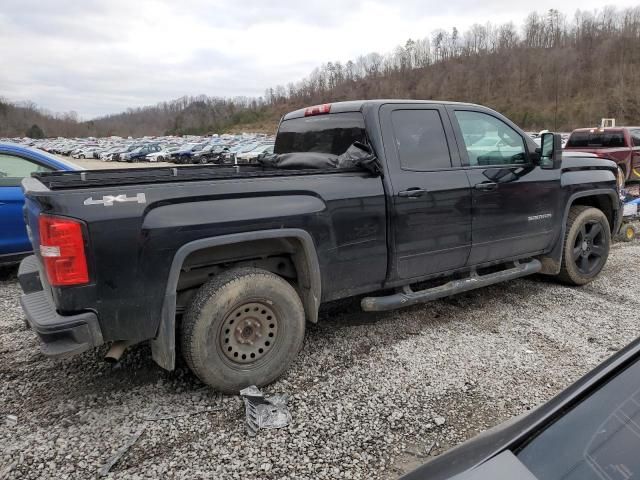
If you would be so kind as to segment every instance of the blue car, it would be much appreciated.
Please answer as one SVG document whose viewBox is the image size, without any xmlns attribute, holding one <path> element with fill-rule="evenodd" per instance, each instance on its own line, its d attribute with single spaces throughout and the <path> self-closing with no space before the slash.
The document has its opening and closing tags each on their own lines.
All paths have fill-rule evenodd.
<svg viewBox="0 0 640 480">
<path fill-rule="evenodd" d="M 68 171 L 73 170 L 80 170 L 81 168 L 40 151 L 15 144 L 7 143 L 0 143 L 0 266 L 17 262 L 22 258 L 31 253 L 32 247 L 27 235 L 23 214 L 24 197 L 21 186 L 22 179 L 29 176 L 33 172 L 42 172 L 60 170 Z"/>
</svg>

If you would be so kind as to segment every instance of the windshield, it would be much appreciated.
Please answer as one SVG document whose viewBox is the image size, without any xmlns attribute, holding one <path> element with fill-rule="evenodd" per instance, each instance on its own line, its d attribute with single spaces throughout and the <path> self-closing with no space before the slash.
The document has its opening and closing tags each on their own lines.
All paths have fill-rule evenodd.
<svg viewBox="0 0 640 480">
<path fill-rule="evenodd" d="M 548 480 L 575 480 L 632 479 L 640 477 L 640 395 L 640 362 L 636 362 L 610 381 L 540 434 L 519 453 L 518 457 L 537 478 Z"/>
<path fill-rule="evenodd" d="M 276 139 L 274 152 L 278 154 L 297 152 L 309 152 L 328 153 L 341 156 L 355 141 L 366 143 L 366 135 L 363 115 L 359 112 L 346 112 L 342 113 L 297 118 L 283 121 L 280 126 Z"/>
<path fill-rule="evenodd" d="M 579 131 L 571 134 L 566 146 L 568 148 L 617 148 L 625 146 L 624 133 L 621 131 Z"/>
</svg>

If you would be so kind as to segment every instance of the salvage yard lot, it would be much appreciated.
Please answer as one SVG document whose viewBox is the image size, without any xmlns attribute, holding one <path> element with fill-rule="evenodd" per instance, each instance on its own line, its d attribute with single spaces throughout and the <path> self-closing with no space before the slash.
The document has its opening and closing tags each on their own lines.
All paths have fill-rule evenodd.
<svg viewBox="0 0 640 480">
<path fill-rule="evenodd" d="M 640 276 L 632 266 L 640 261 L 640 244 L 615 244 L 602 276 L 584 288 L 567 288 L 540 277 L 519 280 L 396 312 L 368 314 L 359 311 L 357 299 L 327 306 L 318 325 L 309 326 L 304 348 L 291 370 L 264 391 L 289 393 L 293 422 L 285 429 L 259 432 L 256 438 L 247 437 L 244 425 L 244 407 L 239 397 L 225 395 L 220 406 L 215 393 L 205 388 L 181 363 L 176 372 L 164 372 L 152 362 L 148 346 L 134 347 L 116 367 L 102 362 L 105 349 L 57 362 L 40 355 L 35 335 L 24 327 L 15 272 L 8 272 L 0 283 L 0 453 L 0 478 L 90 478 L 157 407 L 160 414 L 196 414 L 146 423 L 144 433 L 113 468 L 108 478 L 276 478 L 393 478 L 483 430 L 546 401 L 638 335 L 638 291 Z M 6 415 L 17 415 L 17 423 L 4 425 Z"/>
<path fill-rule="evenodd" d="M 134 162 L 130 163 L 126 162 L 105 162 L 95 159 L 77 159 L 59 155 L 55 155 L 59 158 L 69 161 L 82 168 L 87 170 L 98 169 L 134 168 L 175 166 L 175 164 L 166 162 Z"/>
</svg>

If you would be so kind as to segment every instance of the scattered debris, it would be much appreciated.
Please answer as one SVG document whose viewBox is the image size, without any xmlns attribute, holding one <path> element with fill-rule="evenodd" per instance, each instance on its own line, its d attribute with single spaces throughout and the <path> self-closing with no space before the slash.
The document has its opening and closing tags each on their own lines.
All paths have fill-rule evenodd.
<svg viewBox="0 0 640 480">
<path fill-rule="evenodd" d="M 434 421 L 437 426 L 441 426 L 445 424 L 446 420 L 444 417 L 436 417 L 435 416 Z"/>
<path fill-rule="evenodd" d="M 156 421 L 173 419 L 182 417 L 186 417 L 200 414 L 222 410 L 222 394 L 216 392 L 216 396 L 214 406 L 209 406 L 189 412 L 179 413 L 176 414 L 160 415 L 159 414 L 160 407 L 155 409 L 153 415 L 149 416 L 143 417 L 143 420 L 148 421 Z M 173 404 L 170 408 L 174 408 Z"/>
<path fill-rule="evenodd" d="M 18 417 L 15 415 L 7 415 L 5 421 L 6 425 L 8 426 L 12 426 L 16 425 L 18 421 Z"/>
<path fill-rule="evenodd" d="M 146 428 L 147 424 L 146 423 L 141 425 L 135 433 L 129 437 L 129 438 L 121 448 L 107 460 L 107 461 L 98 471 L 98 477 L 100 477 L 108 475 L 109 471 L 135 443 L 138 439 L 144 432 Z"/>
<path fill-rule="evenodd" d="M 142 418 L 146 422 L 165 420 L 196 415 L 199 414 L 222 410 L 222 394 L 216 393 L 215 405 L 193 411 L 169 415 L 159 415 L 162 406 L 156 406 L 149 415 Z M 129 438 L 121 448 L 112 455 L 98 471 L 98 477 L 107 476 L 111 469 L 137 441 L 144 432 L 148 423 L 143 423 Z"/>
<path fill-rule="evenodd" d="M 287 426 L 291 420 L 291 415 L 287 406 L 288 394 L 278 394 L 267 397 L 255 386 L 250 386 L 240 391 L 240 394 L 243 398 L 245 405 L 246 413 L 247 431 L 250 436 L 255 436 L 258 429 L 266 429 L 281 428 Z"/>
<path fill-rule="evenodd" d="M 424 451 L 424 456 L 429 456 L 436 445 L 435 442 L 433 442 L 427 446 Z"/>
</svg>

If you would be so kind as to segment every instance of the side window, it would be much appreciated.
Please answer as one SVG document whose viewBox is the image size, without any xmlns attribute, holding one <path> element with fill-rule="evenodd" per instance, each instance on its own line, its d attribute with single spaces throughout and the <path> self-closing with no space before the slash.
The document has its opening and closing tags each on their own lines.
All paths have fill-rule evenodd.
<svg viewBox="0 0 640 480">
<path fill-rule="evenodd" d="M 415 110 L 393 110 L 391 117 L 398 154 L 400 160 L 401 168 L 407 170 L 427 171 L 437 169 L 451 167 L 451 159 L 441 118 L 438 110 Z"/>
<path fill-rule="evenodd" d="M 0 187 L 5 186 L 20 186 L 22 178 L 30 176 L 31 172 L 46 172 L 54 170 L 26 159 L 12 155 L 4 154 L 0 154 Z"/>
<path fill-rule="evenodd" d="M 502 121 L 490 115 L 484 113 L 471 111 L 454 111 L 460 128 L 468 156 L 469 166 L 479 166 L 523 164 L 527 162 L 527 158 L 524 140 L 519 133 Z"/>
<path fill-rule="evenodd" d="M 640 147 L 640 129 L 631 129 L 630 132 L 633 146 L 636 147 Z"/>
</svg>

